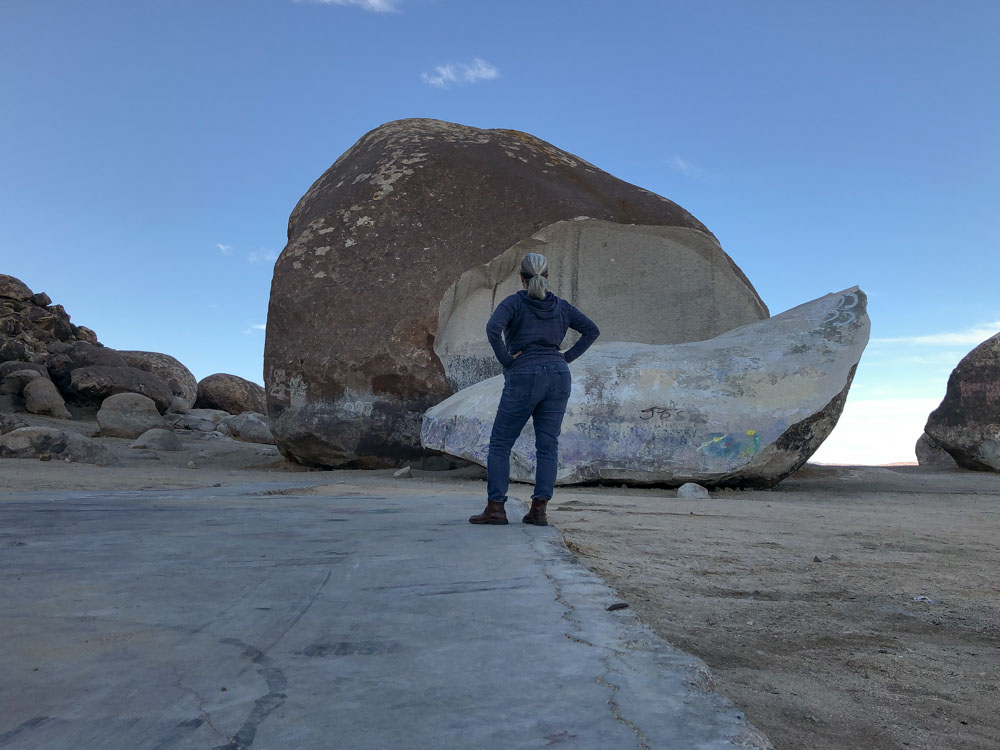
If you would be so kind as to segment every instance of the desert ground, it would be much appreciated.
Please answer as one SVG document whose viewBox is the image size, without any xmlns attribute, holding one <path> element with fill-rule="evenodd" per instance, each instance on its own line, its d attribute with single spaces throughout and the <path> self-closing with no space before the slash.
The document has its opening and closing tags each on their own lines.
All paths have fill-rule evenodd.
<svg viewBox="0 0 1000 750">
<path fill-rule="evenodd" d="M 706 661 L 712 672 L 716 689 L 730 697 L 780 750 L 890 748 L 938 750 L 1000 749 L 1000 552 L 1000 476 L 952 470 L 936 471 L 918 467 L 853 467 L 808 465 L 771 491 L 713 491 L 708 500 L 678 500 L 673 489 L 609 487 L 559 488 L 548 515 L 580 562 L 602 576 L 652 629 L 668 641 Z M 309 479 L 316 493 L 343 481 L 376 494 L 417 491 L 468 494 L 470 514 L 480 510 L 484 493 L 483 472 L 476 467 L 442 472 L 413 471 L 412 478 L 394 478 L 391 471 L 308 471 L 281 461 L 274 447 L 191 437 L 184 436 L 185 451 L 170 453 L 130 450 L 125 440 L 101 439 L 124 458 L 124 466 L 111 468 L 33 459 L 0 459 L 0 502 L 50 490 L 208 487 L 249 482 Z M 528 497 L 530 489 L 516 484 L 511 494 Z M 483 534 L 500 533 L 504 527 L 486 527 Z"/>
</svg>

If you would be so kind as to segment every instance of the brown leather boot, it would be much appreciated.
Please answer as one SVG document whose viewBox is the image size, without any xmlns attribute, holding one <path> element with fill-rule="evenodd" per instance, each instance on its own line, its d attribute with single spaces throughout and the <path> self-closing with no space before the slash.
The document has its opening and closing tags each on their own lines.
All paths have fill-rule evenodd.
<svg viewBox="0 0 1000 750">
<path fill-rule="evenodd" d="M 485 509 L 481 514 L 474 515 L 469 518 L 469 523 L 474 524 L 503 525 L 509 524 L 505 510 L 505 503 L 497 501 L 488 501 Z"/>
<path fill-rule="evenodd" d="M 546 509 L 548 498 L 533 499 L 530 508 L 527 514 L 522 517 L 522 523 L 539 526 L 547 526 Z"/>
</svg>

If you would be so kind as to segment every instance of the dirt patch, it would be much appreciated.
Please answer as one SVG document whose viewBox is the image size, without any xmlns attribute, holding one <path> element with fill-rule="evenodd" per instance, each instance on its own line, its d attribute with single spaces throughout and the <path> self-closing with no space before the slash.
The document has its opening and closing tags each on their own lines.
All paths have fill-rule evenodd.
<svg viewBox="0 0 1000 750">
<path fill-rule="evenodd" d="M 581 490 L 560 493 L 549 514 L 581 561 L 608 581 L 660 636 L 707 661 L 718 689 L 731 697 L 780 749 L 842 750 L 846 748 L 990 749 L 1000 748 L 1000 588 L 998 540 L 1000 529 L 1000 476 L 962 472 L 935 473 L 919 469 L 837 468 L 809 467 L 771 491 L 714 493 L 710 501 L 677 501 L 672 492 Z"/>
</svg>

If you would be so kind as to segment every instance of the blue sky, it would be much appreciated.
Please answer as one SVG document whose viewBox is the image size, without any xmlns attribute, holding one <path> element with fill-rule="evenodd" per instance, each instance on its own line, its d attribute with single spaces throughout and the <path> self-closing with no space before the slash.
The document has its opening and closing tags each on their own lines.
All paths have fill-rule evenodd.
<svg viewBox="0 0 1000 750">
<path fill-rule="evenodd" d="M 530 131 L 622 178 L 676 200 L 710 227 L 774 312 L 858 283 L 869 295 L 874 337 L 862 362 L 843 421 L 816 459 L 861 462 L 908 461 L 927 413 L 943 395 L 948 373 L 965 353 L 1000 327 L 998 211 L 1000 200 L 1000 4 L 993 2 L 856 1 L 482 0 L 173 0 L 169 2 L 0 0 L 0 269 L 47 293 L 111 347 L 159 350 L 179 357 L 199 378 L 223 370 L 262 382 L 263 340 L 272 263 L 284 245 L 288 213 L 312 182 L 362 134 L 384 122 L 411 116 Z"/>
</svg>

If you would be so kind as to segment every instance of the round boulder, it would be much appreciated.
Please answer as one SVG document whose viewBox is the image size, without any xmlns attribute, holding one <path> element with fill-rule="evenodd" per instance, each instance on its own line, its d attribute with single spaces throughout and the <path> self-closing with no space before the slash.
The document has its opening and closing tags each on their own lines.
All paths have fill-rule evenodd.
<svg viewBox="0 0 1000 750">
<path fill-rule="evenodd" d="M 175 398 L 171 411 L 181 411 L 192 408 L 197 398 L 198 382 L 192 373 L 180 361 L 169 355 L 153 352 L 125 350 L 119 350 L 118 354 L 123 358 L 127 366 L 139 369 L 160 378 L 168 387 Z"/>
<path fill-rule="evenodd" d="M 221 410 L 233 415 L 249 412 L 264 413 L 266 409 L 264 389 L 259 385 L 235 375 L 222 373 L 216 373 L 198 382 L 195 408 Z"/>
<path fill-rule="evenodd" d="M 97 419 L 102 436 L 136 439 L 148 430 L 156 428 L 165 429 L 167 425 L 161 415 L 152 399 L 137 393 L 121 393 L 110 396 L 104 400 L 97 414 Z"/>
<path fill-rule="evenodd" d="M 25 408 L 30 413 L 51 416 L 63 419 L 71 419 L 72 417 L 65 404 L 64 400 L 55 385 L 49 380 L 37 375 L 33 380 L 29 381 L 23 389 L 23 396 L 25 400 Z"/>
<path fill-rule="evenodd" d="M 937 409 L 930 414 L 925 427 L 926 434 L 955 459 L 959 467 L 972 470 L 1000 472 L 1000 332 L 978 346 L 962 359 L 949 378 L 945 397 Z"/>
<path fill-rule="evenodd" d="M 458 381 L 478 372 L 476 362 L 459 362 L 467 337 L 454 328 L 448 331 L 448 368 L 435 350 L 442 307 L 456 303 L 446 296 L 467 270 L 473 272 L 550 225 L 584 216 L 610 224 L 676 228 L 678 233 L 641 240 L 650 252 L 669 252 L 692 240 L 690 257 L 710 268 L 724 269 L 762 318 L 768 311 L 748 280 L 702 223 L 674 202 L 618 178 L 530 134 L 509 130 L 485 130 L 436 120 L 410 119 L 388 123 L 363 136 L 312 185 L 290 214 L 287 245 L 275 264 L 268 312 L 264 364 L 269 416 L 281 452 L 303 463 L 327 466 L 397 465 L 426 455 L 420 444 L 420 422 L 427 409 L 452 394 Z M 614 249 L 598 244 L 574 260 L 565 296 L 575 305 L 590 287 L 574 285 L 576 279 L 598 278 L 606 269 L 589 258 L 615 257 L 623 272 L 611 274 L 615 284 L 628 284 L 614 294 L 633 303 L 649 285 Z M 661 292 L 642 302 L 653 312 L 698 304 L 704 287 L 691 286 L 682 300 Z M 572 227 L 550 241 L 574 259 Z M 491 288 L 481 284 L 482 293 L 456 302 L 481 311 L 480 296 L 489 304 Z M 605 243 L 618 233 L 602 226 L 586 237 Z M 630 321 L 621 316 L 624 340 L 644 340 L 629 334 Z M 712 273 L 692 275 L 710 281 Z M 498 284 L 506 277 L 496 267 Z"/>
</svg>

